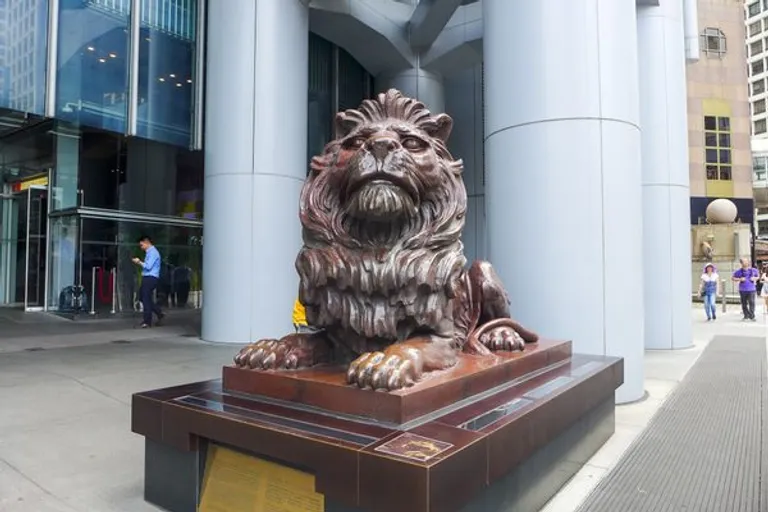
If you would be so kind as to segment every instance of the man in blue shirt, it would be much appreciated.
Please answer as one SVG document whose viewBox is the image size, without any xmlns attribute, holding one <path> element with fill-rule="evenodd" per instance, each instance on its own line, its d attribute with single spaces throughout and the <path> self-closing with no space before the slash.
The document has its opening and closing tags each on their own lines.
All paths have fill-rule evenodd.
<svg viewBox="0 0 768 512">
<path fill-rule="evenodd" d="M 748 258 L 740 258 L 741 267 L 733 273 L 732 280 L 739 283 L 739 290 L 744 318 L 743 321 L 755 321 L 755 306 L 756 284 L 760 274 L 756 268 L 752 267 Z"/>
<path fill-rule="evenodd" d="M 140 291 L 140 297 L 143 308 L 143 322 L 141 326 L 143 328 L 151 327 L 152 323 L 152 314 L 155 313 L 158 318 L 158 325 L 164 317 L 159 305 L 155 304 L 153 298 L 153 293 L 157 287 L 159 281 L 161 265 L 161 255 L 148 236 L 143 236 L 139 238 L 139 246 L 146 254 L 144 262 L 138 258 L 133 258 L 133 263 L 142 267 L 142 279 Z"/>
</svg>

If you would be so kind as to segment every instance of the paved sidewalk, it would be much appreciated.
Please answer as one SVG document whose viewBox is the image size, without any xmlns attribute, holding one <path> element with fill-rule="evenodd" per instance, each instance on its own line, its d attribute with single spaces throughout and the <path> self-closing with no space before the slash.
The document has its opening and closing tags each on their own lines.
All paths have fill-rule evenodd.
<svg viewBox="0 0 768 512">
<path fill-rule="evenodd" d="M 38 351 L 22 351 L 0 354 L 0 512 L 137 512 L 158 510 L 143 502 L 143 439 L 130 432 L 130 400 L 133 392 L 219 377 L 222 365 L 230 361 L 237 347 L 210 345 L 191 338 L 168 336 L 159 338 L 95 345 L 84 345 Z"/>
<path fill-rule="evenodd" d="M 541 512 L 575 512 L 596 486 L 619 461 L 631 445 L 643 431 L 670 394 L 682 380 L 697 360 L 714 336 L 738 336 L 768 338 L 768 318 L 760 304 L 757 309 L 757 322 L 743 322 L 740 307 L 730 304 L 724 314 L 718 308 L 718 321 L 707 323 L 702 304 L 694 304 L 691 312 L 694 342 L 693 348 L 676 351 L 645 351 L 645 388 L 648 395 L 646 399 L 633 404 L 616 406 L 616 433 L 588 463 L 547 505 Z"/>
<path fill-rule="evenodd" d="M 87 317 L 77 320 L 70 320 L 46 313 L 25 313 L 19 310 L 0 308 L 0 354 L 19 351 L 34 351 L 42 349 L 61 349 L 80 346 L 104 344 L 113 341 L 149 339 L 173 336 L 198 336 L 200 331 L 200 310 L 168 310 L 162 326 L 149 329 L 138 329 L 141 320 L 138 315 L 109 318 L 93 318 Z"/>
</svg>

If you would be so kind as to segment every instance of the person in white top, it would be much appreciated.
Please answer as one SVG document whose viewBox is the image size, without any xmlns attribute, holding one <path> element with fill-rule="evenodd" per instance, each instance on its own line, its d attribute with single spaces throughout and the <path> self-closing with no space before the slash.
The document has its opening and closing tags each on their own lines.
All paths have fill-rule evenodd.
<svg viewBox="0 0 768 512">
<path fill-rule="evenodd" d="M 704 306 L 708 321 L 716 320 L 716 298 L 719 292 L 719 278 L 714 264 L 708 263 L 704 268 L 700 281 L 699 294 L 704 300 Z"/>
<path fill-rule="evenodd" d="M 760 275 L 760 281 L 762 284 L 760 295 L 764 301 L 764 313 L 768 315 L 768 265 L 763 264 Z"/>
</svg>

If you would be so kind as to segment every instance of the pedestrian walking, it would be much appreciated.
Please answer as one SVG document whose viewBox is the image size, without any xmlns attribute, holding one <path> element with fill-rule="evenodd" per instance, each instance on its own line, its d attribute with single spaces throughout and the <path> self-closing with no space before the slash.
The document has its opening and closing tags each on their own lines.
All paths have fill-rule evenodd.
<svg viewBox="0 0 768 512">
<path fill-rule="evenodd" d="M 704 299 L 704 306 L 707 317 L 707 321 L 712 321 L 716 320 L 716 299 L 719 292 L 719 278 L 714 264 L 708 263 L 704 268 L 700 281 L 699 294 Z"/>
<path fill-rule="evenodd" d="M 142 268 L 142 280 L 140 290 L 140 299 L 142 303 L 143 313 L 143 319 L 142 328 L 148 328 L 152 326 L 153 312 L 157 317 L 157 324 L 158 326 L 165 316 L 158 305 L 154 301 L 153 294 L 157 287 L 159 282 L 161 265 L 161 255 L 149 236 L 143 236 L 139 238 L 139 246 L 145 253 L 145 259 L 133 258 L 132 262 Z"/>
<path fill-rule="evenodd" d="M 757 269 L 751 266 L 751 261 L 747 258 L 740 258 L 741 267 L 734 272 L 732 276 L 732 280 L 739 283 L 739 291 L 741 302 L 744 321 L 755 321 L 755 305 L 756 283 L 759 278 L 759 273 Z"/>
</svg>

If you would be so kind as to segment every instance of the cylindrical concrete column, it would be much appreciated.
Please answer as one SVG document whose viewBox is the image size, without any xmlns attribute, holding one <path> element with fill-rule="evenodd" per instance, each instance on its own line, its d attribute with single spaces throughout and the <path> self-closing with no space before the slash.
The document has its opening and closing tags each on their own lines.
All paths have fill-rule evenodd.
<svg viewBox="0 0 768 512">
<path fill-rule="evenodd" d="M 298 280 L 293 263 L 302 242 L 298 217 L 298 198 L 308 165 L 306 161 L 307 92 L 308 88 L 308 9 L 304 2 L 296 0 L 228 0 L 210 3 L 208 12 L 205 150 L 204 259 L 203 285 L 204 297 L 202 337 L 209 341 L 241 343 L 264 337 L 280 336 L 290 332 L 292 305 L 298 293 Z"/>
<path fill-rule="evenodd" d="M 625 383 L 618 391 L 617 400 L 624 403 L 643 397 L 643 312 L 642 217 L 636 23 L 635 0 L 542 0 L 534 1 L 484 0 L 484 17 L 486 210 L 490 259 L 510 292 L 513 315 L 548 338 L 573 339 L 575 352 L 624 357 Z"/>
<path fill-rule="evenodd" d="M 690 203 L 687 122 L 686 67 L 683 13 L 681 0 L 661 0 L 659 7 L 637 7 L 638 44 L 640 83 L 640 123 L 642 130 L 643 240 L 644 266 L 645 330 L 645 347 L 656 349 L 676 349 L 692 346 L 692 336 L 690 316 L 691 294 Z"/>
<path fill-rule="evenodd" d="M 440 113 L 445 111 L 445 103 L 443 77 L 439 74 L 419 68 L 412 68 L 395 72 L 379 74 L 375 80 L 376 92 L 381 92 L 391 88 L 396 88 L 406 95 L 417 99 L 422 102 L 433 112 Z"/>
</svg>

